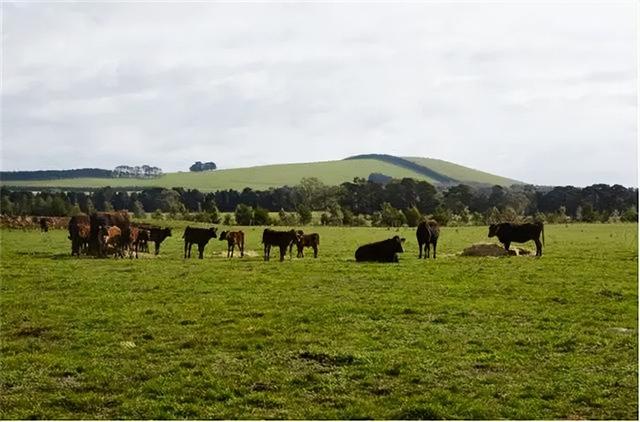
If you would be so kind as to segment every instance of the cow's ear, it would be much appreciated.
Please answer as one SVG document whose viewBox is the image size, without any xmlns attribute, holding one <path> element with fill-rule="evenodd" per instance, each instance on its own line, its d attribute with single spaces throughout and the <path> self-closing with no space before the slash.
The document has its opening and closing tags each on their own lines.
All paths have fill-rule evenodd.
<svg viewBox="0 0 640 422">
<path fill-rule="evenodd" d="M 406 239 L 405 238 L 401 238 L 400 241 L 400 243 L 404 243 Z"/>
</svg>

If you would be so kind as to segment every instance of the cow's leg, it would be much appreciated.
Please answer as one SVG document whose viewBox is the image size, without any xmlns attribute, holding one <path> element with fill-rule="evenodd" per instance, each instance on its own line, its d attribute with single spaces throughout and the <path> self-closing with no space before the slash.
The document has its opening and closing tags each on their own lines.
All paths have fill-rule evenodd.
<svg viewBox="0 0 640 422">
<path fill-rule="evenodd" d="M 436 258 L 436 254 L 437 240 L 433 242 L 433 256 L 434 260 Z"/>
<path fill-rule="evenodd" d="M 536 256 L 542 256 L 542 245 L 539 239 L 535 239 L 534 241 L 536 245 Z"/>
<path fill-rule="evenodd" d="M 283 262 L 285 258 L 287 250 L 287 246 L 285 245 L 281 245 L 279 246 L 280 252 L 280 262 Z"/>
<path fill-rule="evenodd" d="M 242 258 L 244 255 L 244 243 L 242 243 L 239 245 L 241 256 Z"/>
<path fill-rule="evenodd" d="M 510 248 L 510 242 L 505 242 L 504 245 L 505 251 L 507 251 L 507 254 L 509 252 Z"/>
<path fill-rule="evenodd" d="M 158 241 L 153 242 L 155 243 L 155 255 L 158 255 L 159 254 L 160 244 Z"/>
<path fill-rule="evenodd" d="M 313 246 L 314 254 L 314 258 L 317 258 L 318 253 L 318 249 L 317 245 L 315 245 Z"/>
<path fill-rule="evenodd" d="M 425 253 L 424 258 L 426 259 L 430 257 L 430 244 L 428 241 L 425 245 Z"/>
<path fill-rule="evenodd" d="M 231 258 L 233 258 L 235 248 L 235 244 L 233 243 L 231 246 Z"/>
<path fill-rule="evenodd" d="M 268 246 L 266 243 L 264 246 L 264 261 L 268 261 Z"/>
<path fill-rule="evenodd" d="M 203 259 L 204 247 L 206 245 L 198 243 L 200 244 L 198 244 L 199 259 Z"/>
<path fill-rule="evenodd" d="M 423 258 L 422 257 L 422 245 L 421 243 L 417 243 L 419 244 L 419 259 Z"/>
</svg>

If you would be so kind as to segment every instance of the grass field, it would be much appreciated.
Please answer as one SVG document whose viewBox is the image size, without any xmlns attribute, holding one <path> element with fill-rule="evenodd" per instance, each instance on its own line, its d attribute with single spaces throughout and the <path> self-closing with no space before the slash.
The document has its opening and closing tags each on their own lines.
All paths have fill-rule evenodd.
<svg viewBox="0 0 640 422">
<path fill-rule="evenodd" d="M 168 173 L 161 177 L 153 179 L 105 178 L 77 178 L 50 180 L 12 181 L 0 182 L 5 186 L 27 187 L 94 188 L 107 186 L 116 187 L 180 187 L 210 191 L 229 189 L 241 190 L 246 187 L 263 190 L 271 187 L 294 186 L 304 177 L 316 177 L 328 185 L 338 185 L 347 181 L 351 181 L 356 177 L 366 178 L 372 173 L 380 173 L 396 178 L 408 177 L 435 183 L 432 179 L 412 170 L 375 159 L 360 159 L 305 163 L 273 165 L 218 170 L 209 172 L 190 172 Z M 441 160 L 419 159 L 428 161 L 418 163 L 424 165 L 434 165 L 436 171 L 455 178 L 461 176 L 461 180 L 506 185 L 510 185 L 516 181 L 481 172 Z"/>
<path fill-rule="evenodd" d="M 365 418 L 388 419 L 638 419 L 638 297 L 637 224 L 546 226 L 546 245 L 543 257 L 465 258 L 455 255 L 471 243 L 486 241 L 486 228 L 442 228 L 438 260 L 418 261 L 414 229 L 399 229 L 408 242 L 399 264 L 358 264 L 353 261 L 354 249 L 365 242 L 391 237 L 397 231 L 372 228 L 306 228 L 321 233 L 320 257 L 266 262 L 260 259 L 260 228 L 246 228 L 248 257 L 229 260 L 222 256 L 227 246 L 216 240 L 208 245 L 205 260 L 182 260 L 181 228 L 187 223 L 173 222 L 174 235 L 163 244 L 160 256 L 128 260 L 72 258 L 64 230 L 46 233 L 3 230 L 1 234 L 1 283 L 0 418 L 5 419 L 160 419 Z"/>
</svg>

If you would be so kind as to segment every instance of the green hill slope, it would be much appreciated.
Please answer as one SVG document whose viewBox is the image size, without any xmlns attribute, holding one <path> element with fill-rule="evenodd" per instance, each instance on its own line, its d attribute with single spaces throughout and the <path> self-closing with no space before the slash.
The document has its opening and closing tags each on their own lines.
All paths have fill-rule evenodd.
<svg viewBox="0 0 640 422">
<path fill-rule="evenodd" d="M 512 179 L 499 176 L 442 160 L 430 158 L 416 157 L 401 157 L 407 160 L 415 163 L 452 178 L 463 183 L 480 183 L 485 184 L 509 186 L 513 184 L 522 184 L 523 182 Z"/>
<path fill-rule="evenodd" d="M 232 189 L 240 190 L 246 187 L 254 189 L 265 189 L 287 185 L 292 186 L 298 184 L 303 177 L 316 177 L 326 184 L 334 186 L 357 177 L 367 178 L 371 173 L 379 173 L 396 178 L 408 177 L 436 184 L 440 183 L 442 174 L 451 179 L 482 183 L 494 183 L 508 185 L 517 182 L 439 160 L 413 158 L 409 160 L 427 160 L 435 162 L 433 171 L 419 167 L 426 165 L 421 162 L 415 162 L 420 165 L 415 167 L 399 165 L 381 159 L 369 158 L 356 159 L 308 163 L 284 164 L 218 170 L 206 172 L 186 172 L 168 173 L 159 178 L 149 179 L 109 178 L 76 178 L 49 180 L 1 181 L 6 186 L 44 188 L 97 188 L 107 186 L 118 188 L 149 187 L 179 187 L 209 191 Z"/>
</svg>

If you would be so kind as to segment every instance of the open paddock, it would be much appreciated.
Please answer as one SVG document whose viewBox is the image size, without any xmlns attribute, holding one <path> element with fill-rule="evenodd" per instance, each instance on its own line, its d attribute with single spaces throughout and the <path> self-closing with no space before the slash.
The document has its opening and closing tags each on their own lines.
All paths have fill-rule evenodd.
<svg viewBox="0 0 640 422">
<path fill-rule="evenodd" d="M 0 419 L 265 419 L 368 419 L 638 419 L 638 225 L 546 225 L 543 257 L 458 257 L 459 252 L 474 243 L 487 242 L 487 227 L 442 227 L 437 259 L 419 260 L 415 229 L 302 227 L 303 231 L 320 233 L 319 256 L 293 259 L 262 261 L 261 227 L 241 227 L 246 234 L 245 257 L 226 258 L 227 241 L 210 240 L 203 259 L 183 260 L 182 234 L 187 222 L 163 221 L 173 228 L 173 237 L 165 239 L 159 256 L 148 259 L 116 259 L 72 258 L 66 231 L 2 230 L 0 236 L 2 278 L 0 286 Z M 359 245 L 397 235 L 407 238 L 398 264 L 355 263 L 354 252 Z M 511 245 L 534 249 L 532 243 Z"/>
</svg>

